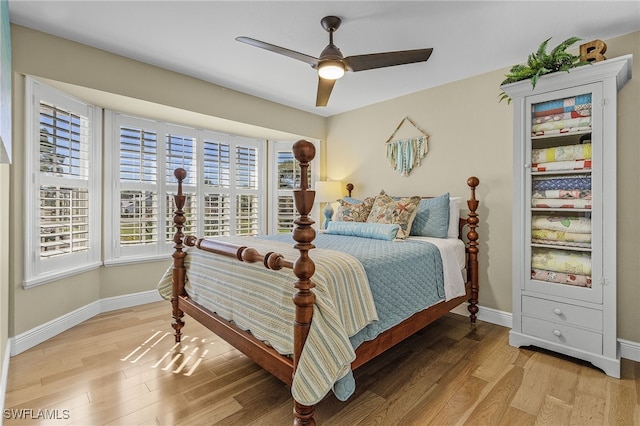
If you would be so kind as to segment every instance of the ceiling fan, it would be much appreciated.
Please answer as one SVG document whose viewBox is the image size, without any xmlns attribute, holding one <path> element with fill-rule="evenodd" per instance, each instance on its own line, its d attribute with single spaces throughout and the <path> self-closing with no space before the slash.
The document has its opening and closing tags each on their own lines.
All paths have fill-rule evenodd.
<svg viewBox="0 0 640 426">
<path fill-rule="evenodd" d="M 326 16 L 321 21 L 321 25 L 329 34 L 329 43 L 323 50 L 318 58 L 268 43 L 248 37 L 237 37 L 236 40 L 250 45 L 271 51 L 307 63 L 318 72 L 318 82 L 316 106 L 321 107 L 326 106 L 336 80 L 343 76 L 346 71 L 360 71 L 427 61 L 432 53 L 432 48 L 376 53 L 344 57 L 338 47 L 333 44 L 333 34 L 340 27 L 341 19 L 335 16 Z"/>
</svg>

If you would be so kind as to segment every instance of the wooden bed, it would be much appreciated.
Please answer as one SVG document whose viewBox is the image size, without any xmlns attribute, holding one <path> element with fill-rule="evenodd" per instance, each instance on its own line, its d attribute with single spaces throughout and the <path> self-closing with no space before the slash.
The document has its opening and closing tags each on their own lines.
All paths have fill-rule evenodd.
<svg viewBox="0 0 640 426">
<path fill-rule="evenodd" d="M 177 169 L 174 174 L 178 181 L 178 193 L 174 197 L 176 208 L 174 219 L 175 228 L 172 276 L 172 291 L 171 298 L 174 334 L 176 342 L 180 341 L 182 329 L 184 325 L 183 316 L 187 314 L 235 347 L 286 384 L 291 385 L 311 325 L 315 298 L 312 279 L 315 269 L 312 250 L 316 233 L 313 227 L 314 221 L 308 216 L 314 203 L 315 192 L 308 188 L 307 172 L 310 161 L 315 157 L 315 146 L 309 142 L 302 140 L 294 144 L 293 153 L 301 168 L 301 183 L 299 189 L 294 190 L 295 205 L 299 215 L 293 235 L 299 255 L 297 259 L 285 259 L 281 254 L 270 252 L 262 254 L 252 248 L 183 235 L 182 229 L 185 222 L 184 211 L 185 197 L 182 192 L 182 182 L 186 176 L 186 170 Z M 250 263 L 262 262 L 267 269 L 278 270 L 283 268 L 292 269 L 292 290 L 295 307 L 295 320 L 293 326 L 293 357 L 284 356 L 254 336 L 193 301 L 185 291 L 185 280 L 186 276 L 185 261 L 187 246 L 196 247 L 204 251 Z M 355 369 L 423 328 L 462 303 L 467 302 L 471 322 L 475 323 L 478 310 L 478 235 L 476 228 L 479 222 L 477 212 L 479 202 L 475 197 L 475 190 L 480 181 L 472 176 L 467 181 L 471 193 L 467 205 L 469 212 L 466 218 L 461 218 L 459 223 L 460 237 L 464 227 L 469 228 L 466 237 L 466 295 L 438 303 L 415 314 L 372 340 L 363 343 L 355 349 L 356 358 L 350 368 Z M 314 425 L 314 406 L 301 404 L 294 399 L 294 425 Z"/>
</svg>

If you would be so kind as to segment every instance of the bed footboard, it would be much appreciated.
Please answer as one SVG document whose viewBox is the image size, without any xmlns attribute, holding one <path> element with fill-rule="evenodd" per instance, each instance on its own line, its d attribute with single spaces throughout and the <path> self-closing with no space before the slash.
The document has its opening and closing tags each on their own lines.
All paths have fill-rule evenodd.
<svg viewBox="0 0 640 426">
<path fill-rule="evenodd" d="M 315 156 L 315 146 L 310 142 L 301 139 L 293 145 L 293 153 L 301 169 L 301 179 L 300 188 L 293 190 L 294 202 L 299 216 L 294 222 L 296 226 L 293 232 L 294 246 L 299 252 L 298 258 L 293 262 L 286 260 L 281 254 L 270 252 L 263 255 L 252 248 L 207 240 L 184 235 L 183 228 L 185 221 L 184 211 L 185 197 L 182 191 L 182 184 L 187 175 L 185 169 L 176 169 L 174 175 L 178 181 L 178 191 L 174 198 L 176 209 L 174 213 L 174 222 L 175 228 L 172 279 L 172 325 L 176 342 L 180 342 L 182 333 L 184 312 L 181 308 L 181 303 L 187 311 L 201 317 L 202 311 L 187 296 L 184 288 L 186 276 L 185 263 L 185 246 L 196 246 L 200 249 L 220 255 L 235 258 L 239 261 L 251 262 L 262 262 L 266 268 L 276 270 L 284 267 L 292 269 L 297 279 L 293 285 L 296 290 L 293 296 L 295 311 L 292 364 L 273 350 L 266 349 L 260 344 L 244 336 L 236 340 L 231 326 L 225 324 L 214 314 L 209 315 L 207 323 L 220 326 L 211 325 L 216 331 L 228 334 L 226 339 L 240 350 L 255 354 L 253 350 L 257 348 L 263 355 L 254 360 L 285 382 L 291 384 L 310 329 L 315 301 L 315 296 L 312 290 L 315 286 L 311 279 L 315 271 L 315 264 L 307 253 L 314 248 L 312 242 L 317 234 L 312 226 L 315 222 L 308 216 L 314 204 L 315 191 L 309 189 L 307 169 Z M 294 400 L 294 425 L 315 425 L 314 414 L 314 407 L 301 404 Z M 290 377 L 285 377 L 287 372 L 291 372 Z"/>
</svg>

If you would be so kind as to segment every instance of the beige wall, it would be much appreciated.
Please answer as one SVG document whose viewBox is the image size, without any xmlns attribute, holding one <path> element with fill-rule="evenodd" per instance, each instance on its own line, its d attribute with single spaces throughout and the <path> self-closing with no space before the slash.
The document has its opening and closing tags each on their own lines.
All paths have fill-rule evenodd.
<svg viewBox="0 0 640 426">
<path fill-rule="evenodd" d="M 325 138 L 325 119 L 321 117 L 230 90 L 196 79 L 131 60 L 96 49 L 12 24 L 13 99 L 14 163 L 11 167 L 10 240 L 11 255 L 9 284 L 12 313 L 9 319 L 9 333 L 15 336 L 104 298 L 124 295 L 153 289 L 170 261 L 131 265 L 102 267 L 98 269 L 26 290 L 22 288 L 23 274 L 23 194 L 24 130 L 24 75 L 30 75 L 50 81 L 74 95 L 107 107 L 130 113 L 237 134 L 296 140 L 303 136 L 318 139 Z"/>
<path fill-rule="evenodd" d="M 15 161 L 12 167 L 10 235 L 12 255 L 10 266 L 11 306 L 10 333 L 17 335 L 99 299 L 153 289 L 158 278 L 150 270 L 161 274 L 166 265 L 162 263 L 108 267 L 28 290 L 22 290 L 22 194 L 23 131 L 23 73 L 75 85 L 69 89 L 88 88 L 79 91 L 97 99 L 106 93 L 118 94 L 104 98 L 102 105 L 133 105 L 134 109 L 160 105 L 172 107 L 156 112 L 160 116 L 183 109 L 191 112 L 210 127 L 235 125 L 255 131 L 266 130 L 327 140 L 323 148 L 323 176 L 356 184 L 355 195 L 374 194 L 383 189 L 395 194 L 439 194 L 448 190 L 455 195 L 467 196 L 466 178 L 473 175 L 479 177 L 480 216 L 481 284 L 480 303 L 490 308 L 511 312 L 512 107 L 498 102 L 499 84 L 507 70 L 500 70 L 420 92 L 326 119 L 123 58 L 108 53 L 17 26 L 12 26 L 14 79 L 14 119 Z M 640 301 L 640 287 L 636 282 L 640 266 L 637 239 L 626 230 L 635 229 L 635 212 L 639 211 L 639 121 L 640 78 L 636 77 L 619 94 L 618 178 L 620 183 L 618 207 L 619 297 L 619 337 L 640 343 L 640 314 L 636 307 Z M 386 162 L 384 143 L 401 119 L 407 115 L 430 133 L 429 152 L 422 165 L 414 170 L 410 177 L 400 177 Z M 640 32 L 607 41 L 609 57 L 633 53 L 635 71 L 640 59 Z M 409 126 L 402 126 L 398 136 L 413 135 Z"/>
<path fill-rule="evenodd" d="M 507 312 L 512 310 L 511 293 L 512 153 L 513 109 L 506 102 L 498 103 L 499 85 L 508 69 L 503 69 L 409 95 L 329 118 L 327 130 L 327 174 L 329 178 L 353 182 L 356 196 L 376 194 L 381 189 L 400 195 L 438 195 L 449 190 L 452 194 L 467 196 L 466 178 L 473 174 L 481 180 L 478 192 L 480 199 L 480 305 Z M 640 342 L 640 288 L 638 281 L 640 264 L 636 220 L 640 205 L 638 165 L 640 161 L 640 76 L 636 76 L 619 92 L 618 151 L 618 302 L 618 334 L 620 338 Z M 385 142 L 404 116 L 409 116 L 431 135 L 428 153 L 421 166 L 413 170 L 409 177 L 403 177 L 389 167 L 386 160 Z M 634 71 L 638 74 L 640 57 L 640 32 L 607 41 L 609 58 L 634 53 Z M 403 126 L 406 136 L 414 136 L 410 126 Z"/>
</svg>

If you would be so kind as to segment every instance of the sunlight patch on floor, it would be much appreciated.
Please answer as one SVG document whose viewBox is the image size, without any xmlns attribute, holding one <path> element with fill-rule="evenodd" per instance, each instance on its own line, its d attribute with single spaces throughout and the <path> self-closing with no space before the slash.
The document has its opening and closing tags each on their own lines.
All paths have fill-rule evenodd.
<svg viewBox="0 0 640 426">
<path fill-rule="evenodd" d="M 163 354 L 158 361 L 152 364 L 150 368 L 159 368 L 164 371 L 170 371 L 175 374 L 182 374 L 186 376 L 191 376 L 197 368 L 206 357 L 210 349 L 203 348 L 202 345 L 213 344 L 213 342 L 199 337 L 183 336 L 182 342 L 176 343 Z M 135 364 L 143 361 L 154 355 L 152 351 L 167 337 L 173 334 L 166 332 L 157 331 L 128 354 L 121 361 Z"/>
</svg>

